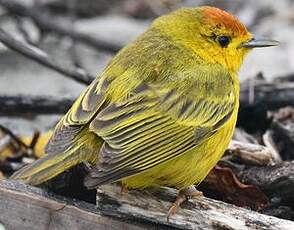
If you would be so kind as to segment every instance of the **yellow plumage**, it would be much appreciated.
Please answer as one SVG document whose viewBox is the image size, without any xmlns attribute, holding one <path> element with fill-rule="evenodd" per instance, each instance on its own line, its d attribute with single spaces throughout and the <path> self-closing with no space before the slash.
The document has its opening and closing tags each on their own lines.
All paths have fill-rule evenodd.
<svg viewBox="0 0 294 230">
<path fill-rule="evenodd" d="M 239 102 L 239 83 L 237 73 L 245 56 L 253 44 L 253 37 L 239 21 L 228 13 L 211 7 L 181 9 L 157 19 L 145 33 L 118 53 L 102 73 L 81 95 L 57 126 L 46 150 L 48 155 L 16 173 L 13 178 L 22 179 L 32 184 L 39 184 L 53 177 L 67 169 L 81 162 L 91 162 L 93 168 L 84 182 L 90 188 L 120 180 L 126 187 L 143 189 L 147 187 L 164 185 L 184 189 L 191 185 L 200 183 L 220 158 L 228 145 L 236 123 Z"/>
</svg>

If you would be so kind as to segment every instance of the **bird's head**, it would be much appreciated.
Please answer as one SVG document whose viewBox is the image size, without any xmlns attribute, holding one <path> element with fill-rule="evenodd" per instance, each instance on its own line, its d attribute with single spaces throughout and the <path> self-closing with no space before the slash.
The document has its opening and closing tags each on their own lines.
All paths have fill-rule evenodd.
<svg viewBox="0 0 294 230">
<path fill-rule="evenodd" d="M 205 62 L 217 63 L 222 65 L 231 72 L 238 72 L 245 56 L 252 48 L 259 47 L 266 47 L 278 45 L 278 42 L 273 40 L 262 38 L 258 38 L 251 34 L 241 22 L 234 16 L 222 10 L 213 7 L 203 6 L 204 7 L 190 8 L 183 8 L 166 15 L 159 18 L 153 23 L 153 27 L 157 28 L 164 34 L 172 39 L 180 45 L 192 50 L 198 56 L 202 58 Z"/>
</svg>

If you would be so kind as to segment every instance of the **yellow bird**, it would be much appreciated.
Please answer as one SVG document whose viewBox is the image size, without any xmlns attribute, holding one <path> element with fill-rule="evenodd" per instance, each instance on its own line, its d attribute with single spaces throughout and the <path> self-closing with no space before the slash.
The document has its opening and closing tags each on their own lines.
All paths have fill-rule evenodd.
<svg viewBox="0 0 294 230">
<path fill-rule="evenodd" d="M 277 41 L 266 39 L 256 39 L 238 19 L 228 13 L 213 7 L 204 6 L 195 8 L 183 8 L 155 20 L 147 31 L 120 51 L 97 78 L 86 88 L 56 127 L 46 149 L 48 155 L 25 167 L 14 174 L 11 178 L 23 180 L 30 184 L 37 185 L 84 161 L 92 164 L 93 168 L 85 179 L 85 185 L 89 188 L 95 188 L 102 184 L 120 181 L 124 187 L 139 189 L 157 186 L 171 186 L 180 190 L 179 197 L 170 211 L 172 215 L 183 198 L 199 194 L 192 186 L 201 182 L 215 165 L 222 155 L 230 142 L 236 122 L 239 103 L 239 85 L 238 72 L 246 54 L 254 47 L 277 46 Z"/>
</svg>

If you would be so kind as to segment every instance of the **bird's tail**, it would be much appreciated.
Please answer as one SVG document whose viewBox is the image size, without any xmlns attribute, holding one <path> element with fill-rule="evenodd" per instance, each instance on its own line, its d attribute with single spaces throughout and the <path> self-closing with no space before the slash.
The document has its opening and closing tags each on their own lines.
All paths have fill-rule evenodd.
<svg viewBox="0 0 294 230">
<path fill-rule="evenodd" d="M 93 163 L 98 159 L 99 146 L 96 145 L 101 143 L 97 138 L 88 138 L 86 142 L 75 145 L 71 147 L 65 151 L 60 153 L 49 154 L 42 158 L 37 160 L 31 164 L 26 166 L 14 173 L 11 177 L 11 179 L 22 180 L 27 183 L 33 185 L 38 185 L 54 177 L 68 169 L 80 163 L 85 162 Z"/>
</svg>

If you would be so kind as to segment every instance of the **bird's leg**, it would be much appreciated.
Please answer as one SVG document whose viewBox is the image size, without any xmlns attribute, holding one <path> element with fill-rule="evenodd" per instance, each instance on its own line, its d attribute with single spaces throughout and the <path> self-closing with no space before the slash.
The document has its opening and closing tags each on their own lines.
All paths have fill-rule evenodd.
<svg viewBox="0 0 294 230">
<path fill-rule="evenodd" d="M 173 215 L 177 213 L 178 209 L 183 202 L 187 200 L 195 198 L 199 198 L 203 197 L 203 193 L 200 191 L 198 191 L 193 185 L 183 190 L 180 190 L 177 197 L 175 201 L 170 208 L 168 212 L 167 219 L 168 222 L 169 220 L 169 218 Z"/>
<path fill-rule="evenodd" d="M 120 194 L 123 194 L 128 192 L 128 189 L 126 185 L 122 184 L 121 185 L 121 189 Z"/>
</svg>

